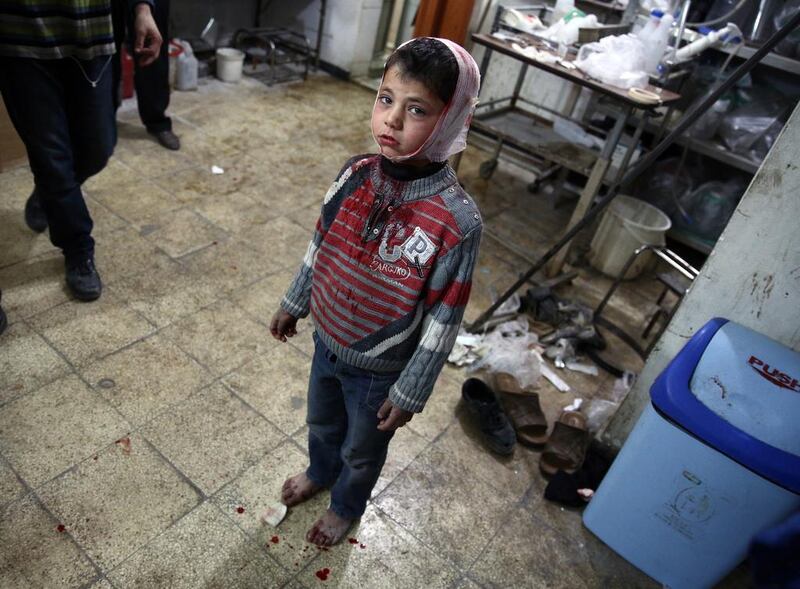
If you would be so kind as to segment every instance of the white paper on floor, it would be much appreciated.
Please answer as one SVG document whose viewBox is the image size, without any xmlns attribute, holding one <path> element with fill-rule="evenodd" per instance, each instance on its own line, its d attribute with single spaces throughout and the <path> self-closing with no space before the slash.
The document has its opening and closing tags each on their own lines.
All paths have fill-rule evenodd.
<svg viewBox="0 0 800 589">
<path fill-rule="evenodd" d="M 557 389 L 562 392 L 570 392 L 570 386 L 562 379 L 544 362 L 542 362 L 540 367 L 541 375 L 543 376 Z"/>
<path fill-rule="evenodd" d="M 213 164 L 211 168 L 212 174 L 217 175 L 222 174 L 224 173 L 224 169 L 218 166 L 214 165 Z"/>
<path fill-rule="evenodd" d="M 264 511 L 261 516 L 263 522 L 273 527 L 277 527 L 284 518 L 287 512 L 287 506 L 280 502 L 276 502 Z"/>
</svg>

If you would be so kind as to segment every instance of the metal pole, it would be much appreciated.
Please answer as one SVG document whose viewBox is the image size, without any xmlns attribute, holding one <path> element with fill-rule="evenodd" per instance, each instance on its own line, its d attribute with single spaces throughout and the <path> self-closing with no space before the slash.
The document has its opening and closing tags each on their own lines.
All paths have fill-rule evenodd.
<svg viewBox="0 0 800 589">
<path fill-rule="evenodd" d="M 795 15 L 747 60 L 742 64 L 708 96 L 683 116 L 676 126 L 656 147 L 634 165 L 619 182 L 615 182 L 609 189 L 608 194 L 601 199 L 571 228 L 516 282 L 466 329 L 471 332 L 477 332 L 497 309 L 532 276 L 538 271 L 576 235 L 610 204 L 617 195 L 619 187 L 632 181 L 648 168 L 665 150 L 726 92 L 757 65 L 772 49 L 800 24 L 800 10 Z"/>
</svg>

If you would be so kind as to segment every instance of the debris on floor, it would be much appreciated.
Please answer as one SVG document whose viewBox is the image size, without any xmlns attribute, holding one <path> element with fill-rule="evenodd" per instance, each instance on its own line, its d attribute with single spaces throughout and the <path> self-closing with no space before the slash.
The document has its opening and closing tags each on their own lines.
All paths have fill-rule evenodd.
<svg viewBox="0 0 800 589">
<path fill-rule="evenodd" d="M 287 506 L 281 502 L 276 502 L 266 509 L 261 516 L 261 520 L 265 523 L 273 527 L 277 527 L 285 517 L 287 512 Z"/>
</svg>

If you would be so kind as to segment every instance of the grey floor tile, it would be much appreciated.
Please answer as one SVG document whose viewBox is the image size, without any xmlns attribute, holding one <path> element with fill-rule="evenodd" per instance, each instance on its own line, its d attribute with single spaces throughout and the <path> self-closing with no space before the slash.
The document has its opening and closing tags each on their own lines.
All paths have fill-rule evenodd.
<svg viewBox="0 0 800 589">
<path fill-rule="evenodd" d="M 606 586 L 586 581 L 591 570 L 579 548 L 571 545 L 550 528 L 519 507 L 510 513 L 485 550 L 471 567 L 469 573 L 480 583 L 486 587 L 553 588 L 577 588 Z"/>
<path fill-rule="evenodd" d="M 228 373 L 275 346 L 277 342 L 271 337 L 265 327 L 252 321 L 243 311 L 228 301 L 220 301 L 168 327 L 163 333 L 210 370 L 217 377 Z"/>
<path fill-rule="evenodd" d="M 506 519 L 514 501 L 468 471 L 464 471 L 452 462 L 452 456 L 440 449 L 431 445 L 399 475 L 375 500 L 376 506 L 438 553 L 447 557 L 462 568 L 473 562 Z"/>
<path fill-rule="evenodd" d="M 308 465 L 308 457 L 292 443 L 284 443 L 272 451 L 212 497 L 212 501 L 226 514 L 268 551 L 270 555 L 291 572 L 296 573 L 320 552 L 316 547 L 305 542 L 305 534 L 311 526 L 326 510 L 329 497 L 325 491 L 305 503 L 292 508 L 276 529 L 262 522 L 261 516 L 267 508 L 280 500 L 282 485 L 287 478 L 305 470 Z"/>
<path fill-rule="evenodd" d="M 69 366 L 42 338 L 23 323 L 18 322 L 11 325 L 3 335 L 2 345 L 5 351 L 0 357 L 0 405 L 12 399 L 35 390 L 39 387 L 62 376 L 71 370 Z"/>
<path fill-rule="evenodd" d="M 287 435 L 291 435 L 305 424 L 307 390 L 311 364 L 311 359 L 290 346 L 278 345 L 238 369 L 222 380 L 242 398 L 276 425 Z"/>
<path fill-rule="evenodd" d="M 158 259 L 154 265 L 140 274 L 123 279 L 115 284 L 109 291 L 126 301 L 128 305 L 160 328 L 191 314 L 212 303 L 218 297 L 215 289 L 199 276 L 193 275 L 181 265 L 165 257 Z"/>
<path fill-rule="evenodd" d="M 170 461 L 193 481 L 207 494 L 211 494 L 236 477 L 244 469 L 255 462 L 285 439 L 279 430 L 233 395 L 221 385 L 215 384 L 155 419 L 141 431 Z"/>
<path fill-rule="evenodd" d="M 191 210 L 183 208 L 160 215 L 157 224 L 148 228 L 146 236 L 148 240 L 174 259 L 181 257 L 211 245 L 216 241 L 225 238 L 225 232 Z"/>
<path fill-rule="evenodd" d="M 12 323 L 49 309 L 71 299 L 66 286 L 64 260 L 60 252 L 51 251 L 41 255 L 28 258 L 12 265 L 0 268 L 0 285 L 2 285 L 2 305 Z"/>
<path fill-rule="evenodd" d="M 97 570 L 72 539 L 70 531 L 61 527 L 31 494 L 0 509 L 0 586 L 11 588 L 29 587 L 46 589 L 52 587 L 77 588 L 86 584 L 97 576 Z"/>
<path fill-rule="evenodd" d="M 122 562 L 163 532 L 200 502 L 199 493 L 140 436 L 131 435 L 111 444 L 67 473 L 43 486 L 37 492 L 45 505 L 93 560 L 106 572 Z"/>
<path fill-rule="evenodd" d="M 141 425 L 169 407 L 183 401 L 211 381 L 211 375 L 177 346 L 159 334 L 132 345 L 93 364 L 82 371 L 84 377 L 102 397 L 118 410 L 135 426 Z"/>
<path fill-rule="evenodd" d="M 126 433 L 130 427 L 104 400 L 94 393 L 76 376 L 69 376 L 55 381 L 33 393 L 12 401 L 0 408 L 0 446 L 4 455 L 23 479 L 34 488 L 69 468 Z"/>
<path fill-rule="evenodd" d="M 24 486 L 12 469 L 8 463 L 0 458 L 0 508 L 11 502 L 21 497 L 26 491 Z"/>
<path fill-rule="evenodd" d="M 348 533 L 346 540 L 326 551 L 298 576 L 306 585 L 313 586 L 320 581 L 318 574 L 324 575 L 327 568 L 327 580 L 338 587 L 356 588 L 374 586 L 384 586 L 396 588 L 449 588 L 459 574 L 453 565 L 426 546 L 404 529 L 374 507 L 368 507 L 363 517 Z"/>
<path fill-rule="evenodd" d="M 124 302 L 107 291 L 99 300 L 89 304 L 71 301 L 37 315 L 29 323 L 75 366 L 84 366 L 152 333 L 153 329 L 151 325 Z"/>
<path fill-rule="evenodd" d="M 236 588 L 241 589 L 281 587 L 290 574 L 268 556 L 266 549 L 257 545 L 211 504 L 205 502 L 183 518 L 168 530 L 113 570 L 108 576 L 118 589 L 166 587 L 191 589 L 201 587 Z"/>
</svg>

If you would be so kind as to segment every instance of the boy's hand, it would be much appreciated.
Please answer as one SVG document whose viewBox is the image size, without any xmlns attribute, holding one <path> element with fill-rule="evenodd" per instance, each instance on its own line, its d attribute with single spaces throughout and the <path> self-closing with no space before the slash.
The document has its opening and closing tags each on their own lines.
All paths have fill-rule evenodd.
<svg viewBox="0 0 800 589">
<path fill-rule="evenodd" d="M 271 321 L 270 327 L 270 331 L 273 337 L 279 341 L 286 342 L 288 338 L 292 337 L 297 334 L 296 327 L 298 319 L 281 308 L 274 315 Z"/>
<path fill-rule="evenodd" d="M 413 413 L 396 406 L 387 398 L 379 410 L 377 415 L 380 420 L 377 429 L 381 431 L 393 431 L 403 426 L 413 418 Z"/>
</svg>

